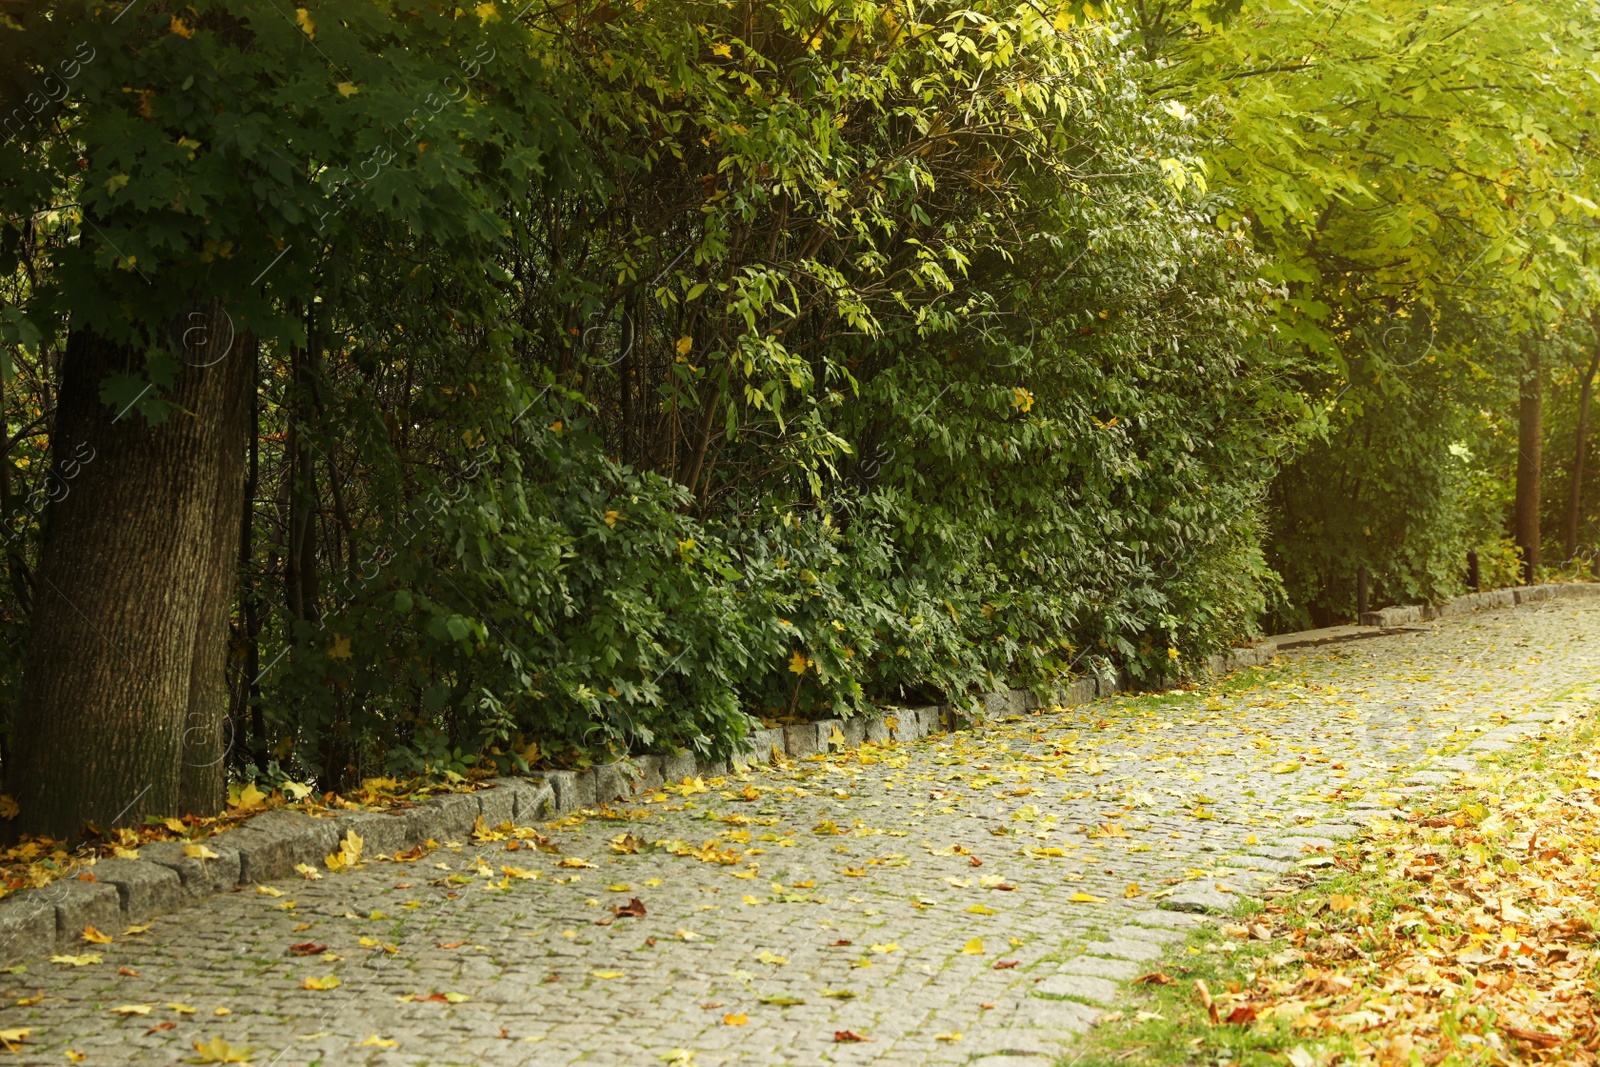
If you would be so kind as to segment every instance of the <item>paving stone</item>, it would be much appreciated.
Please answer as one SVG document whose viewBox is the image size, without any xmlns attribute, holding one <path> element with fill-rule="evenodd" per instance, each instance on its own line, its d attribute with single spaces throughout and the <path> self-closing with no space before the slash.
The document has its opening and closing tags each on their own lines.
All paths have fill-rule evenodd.
<svg viewBox="0 0 1600 1067">
<path fill-rule="evenodd" d="M 1035 986 L 1035 993 L 1084 1000 L 1099 1004 L 1111 1004 L 1115 999 L 1119 988 L 1118 983 L 1101 978 L 1077 974 L 1057 974 L 1046 979 Z"/>
<path fill-rule="evenodd" d="M 666 754 L 662 755 L 662 775 L 665 781 L 672 782 L 679 782 L 686 778 L 691 778 L 700 773 L 693 753 L 686 752 Z"/>
<path fill-rule="evenodd" d="M 596 807 L 596 799 L 594 779 L 592 771 L 579 772 L 565 771 L 555 771 L 548 774 L 546 779 L 555 794 L 556 810 L 562 814 Z"/>
<path fill-rule="evenodd" d="M 659 790 L 666 780 L 664 776 L 662 758 L 656 755 L 644 755 L 637 758 L 636 763 L 639 772 L 639 776 L 634 785 L 635 792 Z"/>
<path fill-rule="evenodd" d="M 336 845 L 329 852 L 337 851 L 338 844 L 344 841 L 348 833 L 353 830 L 362 840 L 362 856 L 369 859 L 382 855 L 390 855 L 401 852 L 423 842 L 410 838 L 408 821 L 403 810 L 392 812 L 375 811 L 355 812 L 342 812 L 330 821 Z M 512 798 L 507 795 L 504 799 L 507 807 L 511 806 Z"/>
<path fill-rule="evenodd" d="M 603 806 L 625 800 L 634 794 L 633 781 L 625 766 L 619 762 L 599 764 L 591 770 L 594 777 L 595 800 L 598 805 Z"/>
<path fill-rule="evenodd" d="M 790 724 L 784 728 L 784 748 L 788 756 L 793 759 L 801 759 L 827 751 L 826 737 L 819 723 Z"/>
<path fill-rule="evenodd" d="M 55 905 L 41 893 L 16 894 L 0 901 L 0 965 L 10 965 L 54 952 L 57 926 Z"/>
<path fill-rule="evenodd" d="M 56 941 L 61 946 L 81 945 L 80 936 L 85 927 L 91 925 L 106 932 L 118 929 L 123 917 L 120 895 L 115 886 L 73 878 L 51 884 L 41 889 L 40 896 L 54 907 L 56 919 Z"/>
<path fill-rule="evenodd" d="M 1091 976 L 1116 981 L 1128 981 L 1145 973 L 1149 969 L 1136 961 L 1084 955 L 1068 960 L 1060 966 L 1059 972 L 1063 974 Z"/>
<path fill-rule="evenodd" d="M 220 835 L 201 842 L 206 849 L 215 854 L 215 858 L 190 857 L 185 853 L 183 844 L 172 841 L 153 842 L 139 847 L 140 858 L 169 868 L 179 876 L 186 900 L 195 900 L 232 889 L 239 883 L 240 859 L 238 850 L 223 839 L 226 835 Z"/>
<path fill-rule="evenodd" d="M 1188 932 L 1179 929 L 1157 928 L 1135 925 L 1124 925 L 1111 931 L 1110 935 L 1111 939 L 1126 939 L 1148 941 L 1160 944 L 1170 944 L 1187 940 Z"/>
<path fill-rule="evenodd" d="M 229 832 L 227 843 L 240 853 L 240 882 L 265 882 L 289 876 L 296 864 L 322 865 L 327 854 L 334 851 L 338 837 L 333 821 L 314 819 L 300 813 L 280 810 L 263 813 L 252 818 L 241 828 Z"/>
<path fill-rule="evenodd" d="M 110 859 L 101 861 L 92 868 L 92 872 L 100 883 L 114 886 L 119 894 L 121 910 L 129 922 L 141 922 L 147 918 L 173 910 L 183 902 L 184 896 L 181 879 L 177 872 L 159 864 L 142 859 Z"/>
<path fill-rule="evenodd" d="M 1240 905 L 1238 895 L 1221 893 L 1210 887 L 1182 888 L 1158 902 L 1158 907 L 1171 911 L 1217 915 L 1230 914 Z"/>
<path fill-rule="evenodd" d="M 1142 961 L 1157 959 L 1164 955 L 1164 948 L 1161 944 L 1148 941 L 1123 938 L 1109 938 L 1104 940 L 1091 942 L 1084 947 L 1087 954 L 1131 960 Z"/>
<path fill-rule="evenodd" d="M 1101 1013 L 1100 1009 L 1091 1007 L 1074 1001 L 1062 1000 L 1050 1000 L 1030 997 L 1025 1007 L 1019 1010 L 1013 1025 L 1054 1031 L 1064 1036 L 1085 1031 Z"/>
</svg>

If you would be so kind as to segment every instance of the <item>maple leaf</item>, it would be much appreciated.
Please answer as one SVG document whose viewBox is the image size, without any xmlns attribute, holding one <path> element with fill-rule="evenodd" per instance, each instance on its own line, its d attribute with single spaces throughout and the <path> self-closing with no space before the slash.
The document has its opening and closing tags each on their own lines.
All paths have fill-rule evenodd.
<svg viewBox="0 0 1600 1067">
<path fill-rule="evenodd" d="M 193 1057 L 187 1057 L 186 1062 L 200 1064 L 246 1064 L 254 1050 L 251 1046 L 237 1047 L 229 1044 L 219 1035 L 204 1043 L 197 1039 L 192 1043 L 197 1055 Z"/>
<path fill-rule="evenodd" d="M 327 991 L 338 987 L 341 983 L 339 978 L 335 974 L 319 978 L 308 976 L 302 979 L 301 988 L 312 991 Z"/>
<path fill-rule="evenodd" d="M 113 937 L 103 933 L 92 925 L 87 925 L 80 936 L 83 941 L 95 944 L 108 944 L 113 942 Z"/>
</svg>

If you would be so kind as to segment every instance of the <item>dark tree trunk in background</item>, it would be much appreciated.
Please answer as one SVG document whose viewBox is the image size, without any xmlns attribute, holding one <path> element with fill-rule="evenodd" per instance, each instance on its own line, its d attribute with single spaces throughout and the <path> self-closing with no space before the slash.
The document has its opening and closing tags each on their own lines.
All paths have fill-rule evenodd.
<svg viewBox="0 0 1600 1067">
<path fill-rule="evenodd" d="M 73 331 L 67 345 L 51 451 L 59 487 L 48 513 L 29 642 L 13 730 L 14 756 L 7 764 L 8 786 L 21 807 L 18 830 L 70 837 L 87 821 L 102 826 L 139 824 L 147 814 L 218 813 L 225 803 L 222 739 L 226 707 L 226 635 L 237 554 L 250 386 L 254 379 L 255 341 L 233 333 L 219 307 L 206 304 L 197 327 L 230 342 L 224 355 L 205 366 L 182 364 L 167 398 L 178 406 L 161 425 L 151 425 L 137 410 L 113 411 L 98 396 L 106 376 L 143 365 L 137 353 L 84 330 Z"/>
<path fill-rule="evenodd" d="M 1515 493 L 1515 540 L 1522 554 L 1524 584 L 1532 583 L 1535 569 L 1541 564 L 1540 503 L 1542 464 L 1542 369 L 1537 340 L 1527 342 L 1527 365 L 1520 389 L 1518 428 L 1518 456 Z"/>
<path fill-rule="evenodd" d="M 1569 561 L 1576 555 L 1582 504 L 1582 486 L 1587 448 L 1588 422 L 1595 376 L 1600 369 L 1600 311 L 1591 317 L 1595 336 L 1594 352 L 1582 382 L 1576 421 L 1574 451 L 1564 532 L 1564 558 Z"/>
</svg>

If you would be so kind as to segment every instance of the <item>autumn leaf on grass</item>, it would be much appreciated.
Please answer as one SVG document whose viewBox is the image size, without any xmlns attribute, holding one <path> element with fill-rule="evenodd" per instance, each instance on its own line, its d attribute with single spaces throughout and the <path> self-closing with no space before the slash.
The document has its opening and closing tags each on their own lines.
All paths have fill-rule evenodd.
<svg viewBox="0 0 1600 1067">
<path fill-rule="evenodd" d="M 50 961 L 65 966 L 78 967 L 101 963 L 103 959 L 101 955 L 93 953 L 77 955 L 64 954 L 50 956 Z"/>
<path fill-rule="evenodd" d="M 802 1005 L 806 1002 L 802 999 L 780 994 L 773 994 L 759 998 L 760 1003 L 784 1007 Z"/>
<path fill-rule="evenodd" d="M 578 857 L 563 857 L 557 864 L 558 867 L 571 869 L 597 868 L 597 864 L 591 862 L 585 859 Z"/>
<path fill-rule="evenodd" d="M 1142 895 L 1143 891 L 1138 883 L 1131 883 L 1124 889 L 1124 897 L 1130 899 L 1135 898 Z"/>
<path fill-rule="evenodd" d="M 196 1056 L 186 1058 L 186 1062 L 200 1064 L 244 1064 L 249 1062 L 249 1057 L 254 1050 L 251 1046 L 236 1047 L 228 1044 L 220 1035 L 205 1043 L 195 1039 L 193 1046 L 196 1051 Z"/>
<path fill-rule="evenodd" d="M 748 1022 L 748 1016 L 744 1013 L 726 1013 L 723 1018 L 723 1023 L 728 1026 L 745 1026 Z"/>
<path fill-rule="evenodd" d="M 645 907 L 640 899 L 633 896 L 626 905 L 613 906 L 612 910 L 616 917 L 633 917 L 640 918 L 645 917 L 646 913 Z"/>
<path fill-rule="evenodd" d="M 837 1043 L 854 1043 L 871 1041 L 872 1039 L 863 1036 L 851 1030 L 840 1030 L 834 1032 L 834 1041 Z"/>
<path fill-rule="evenodd" d="M 196 843 L 183 845 L 183 851 L 186 857 L 201 859 L 221 859 L 220 855 L 205 845 Z"/>
<path fill-rule="evenodd" d="M 25 1041 L 31 1032 L 31 1028 L 0 1029 L 0 1044 L 4 1045 L 6 1050 L 14 1053 L 18 1052 L 20 1044 Z"/>
<path fill-rule="evenodd" d="M 967 941 L 962 951 L 963 954 L 972 955 L 985 955 L 985 950 L 983 942 L 980 938 L 973 938 Z"/>
<path fill-rule="evenodd" d="M 153 1005 L 124 1004 L 107 1010 L 114 1013 L 125 1016 L 138 1015 L 148 1015 L 152 1009 Z"/>
<path fill-rule="evenodd" d="M 974 904 L 968 907 L 966 911 L 973 914 L 984 915 L 991 915 L 998 914 L 997 910 L 986 906 L 982 904 Z"/>
<path fill-rule="evenodd" d="M 92 925 L 87 925 L 80 936 L 82 940 L 88 942 L 96 944 L 111 944 L 114 938 L 100 931 Z"/>
<path fill-rule="evenodd" d="M 382 1038 L 376 1033 L 374 1033 L 360 1043 L 357 1047 L 370 1047 L 393 1048 L 397 1047 L 398 1043 L 396 1040 Z"/>
<path fill-rule="evenodd" d="M 853 999 L 858 996 L 855 992 L 845 989 L 833 989 L 825 988 L 820 991 L 821 997 L 836 999 Z"/>
<path fill-rule="evenodd" d="M 598 979 L 606 980 L 610 980 L 624 977 L 625 972 L 619 971 L 606 971 L 596 970 L 591 972 L 592 976 Z"/>
<path fill-rule="evenodd" d="M 271 886 L 263 885 L 257 885 L 255 891 L 259 894 L 274 897 L 280 897 L 284 895 L 283 891 Z"/>
<path fill-rule="evenodd" d="M 319 955 L 328 951 L 328 945 L 311 942 L 302 942 L 290 946 L 289 950 L 292 955 L 301 957 Z"/>
<path fill-rule="evenodd" d="M 1074 893 L 1067 899 L 1072 902 L 1085 903 L 1106 903 L 1105 898 L 1101 898 L 1084 892 L 1079 891 Z"/>
<path fill-rule="evenodd" d="M 314 991 L 324 991 L 334 989 L 341 984 L 340 980 L 335 974 L 320 978 L 308 976 L 302 980 L 301 985 L 303 989 Z"/>
<path fill-rule="evenodd" d="M 1132 980 L 1136 984 L 1170 985 L 1175 984 L 1176 980 L 1163 972 L 1149 972 Z"/>
<path fill-rule="evenodd" d="M 888 942 L 890 943 L 873 944 L 869 946 L 869 950 L 874 953 L 885 954 L 901 950 L 896 942 Z"/>
<path fill-rule="evenodd" d="M 948 1033 L 935 1034 L 935 1040 L 943 1042 L 957 1042 L 962 1040 L 963 1034 L 960 1032 L 952 1032 Z"/>
</svg>

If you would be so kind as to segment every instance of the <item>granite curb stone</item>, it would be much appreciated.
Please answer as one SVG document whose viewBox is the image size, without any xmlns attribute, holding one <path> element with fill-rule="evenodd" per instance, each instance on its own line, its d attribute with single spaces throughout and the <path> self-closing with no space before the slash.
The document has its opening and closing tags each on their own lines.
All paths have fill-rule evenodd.
<svg viewBox="0 0 1600 1067">
<path fill-rule="evenodd" d="M 177 872 L 165 866 L 143 859 L 107 859 L 94 865 L 93 872 L 98 882 L 114 887 L 119 897 L 119 907 L 125 920 L 136 922 L 177 908 L 183 903 L 184 895 L 181 878 Z"/>
</svg>

